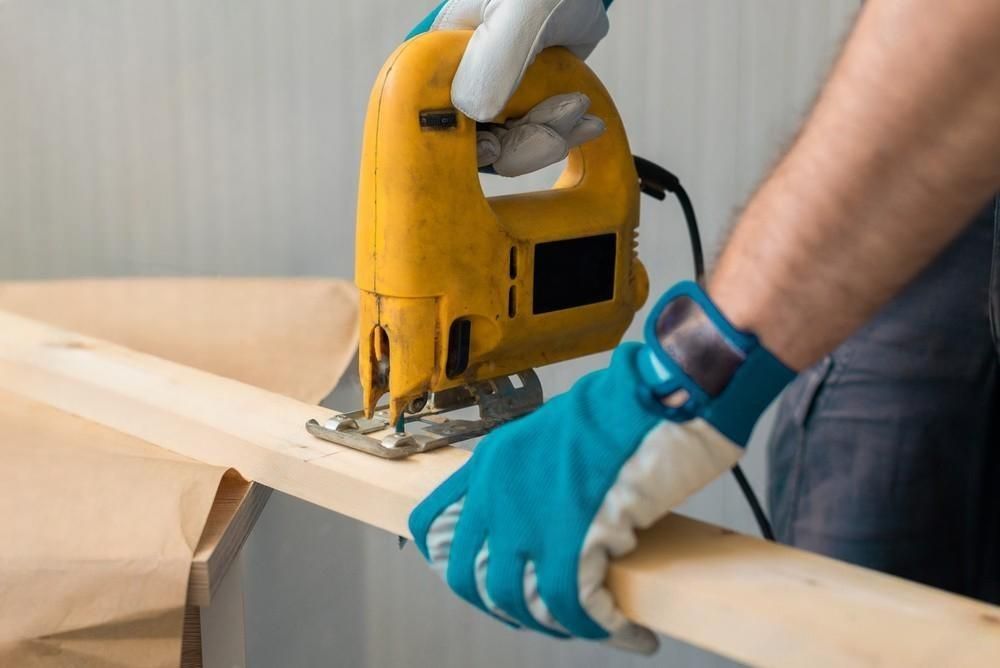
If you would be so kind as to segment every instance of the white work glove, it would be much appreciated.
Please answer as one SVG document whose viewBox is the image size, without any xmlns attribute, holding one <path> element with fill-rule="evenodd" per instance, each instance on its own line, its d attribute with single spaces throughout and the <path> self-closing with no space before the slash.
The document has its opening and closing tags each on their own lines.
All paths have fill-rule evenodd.
<svg viewBox="0 0 1000 668">
<path fill-rule="evenodd" d="M 519 84 L 526 70 L 540 51 L 551 46 L 564 46 L 581 58 L 586 58 L 608 31 L 609 25 L 603 0 L 449 0 L 441 5 L 414 30 L 411 36 L 427 30 L 475 29 L 453 81 L 452 102 L 464 114 L 480 122 L 488 122 L 500 113 Z M 512 176 L 528 173 L 564 159 L 570 148 L 601 135 L 604 129 L 603 121 L 586 113 L 590 100 L 580 93 L 557 96 L 541 103 L 524 117 L 482 130 L 477 134 L 477 154 L 480 167 L 492 165 L 497 174 Z"/>
<path fill-rule="evenodd" d="M 524 116 L 501 125 L 489 125 L 477 132 L 477 162 L 479 167 L 491 166 L 497 174 L 510 177 L 526 174 L 562 160 L 567 156 L 569 149 L 599 136 L 605 131 L 605 124 L 600 118 L 586 113 L 591 101 L 584 93 L 570 93 L 551 97 L 538 104 Z"/>
</svg>

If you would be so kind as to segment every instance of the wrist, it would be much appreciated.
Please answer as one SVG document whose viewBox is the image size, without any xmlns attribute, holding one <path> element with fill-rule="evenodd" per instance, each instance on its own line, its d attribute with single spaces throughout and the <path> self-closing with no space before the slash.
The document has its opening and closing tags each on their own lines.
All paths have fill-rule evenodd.
<svg viewBox="0 0 1000 668">
<path fill-rule="evenodd" d="M 756 269 L 742 270 L 721 265 L 709 278 L 707 291 L 712 300 L 738 330 L 753 332 L 760 342 L 786 366 L 798 372 L 808 368 L 833 347 L 826 337 L 817 336 L 816 315 L 804 317 L 813 311 L 809 306 L 797 300 L 795 295 L 783 290 L 776 290 L 770 276 Z M 802 282 L 810 282 L 812 278 L 801 278 Z"/>
<path fill-rule="evenodd" d="M 656 400 L 662 405 L 668 418 L 681 419 L 703 418 L 740 446 L 745 444 L 758 417 L 796 374 L 771 353 L 752 331 L 739 328 L 730 322 L 705 291 L 693 282 L 683 282 L 676 285 L 661 298 L 652 311 L 645 327 L 645 346 L 639 357 L 639 373 Z"/>
</svg>

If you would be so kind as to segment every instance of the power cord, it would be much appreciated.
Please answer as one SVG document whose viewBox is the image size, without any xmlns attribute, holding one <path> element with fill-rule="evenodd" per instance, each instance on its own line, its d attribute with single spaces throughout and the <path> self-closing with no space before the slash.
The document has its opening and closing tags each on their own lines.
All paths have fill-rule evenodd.
<svg viewBox="0 0 1000 668">
<path fill-rule="evenodd" d="M 633 156 L 639 179 L 640 191 L 660 201 L 664 201 L 668 192 L 674 195 L 682 207 L 689 237 L 696 281 L 703 284 L 705 271 L 702 245 L 696 215 L 691 201 L 677 176 L 657 164 L 638 156 Z M 762 536 L 769 541 L 775 541 L 775 537 L 770 523 L 753 489 L 740 466 L 736 463 L 731 471 L 754 516 Z"/>
</svg>

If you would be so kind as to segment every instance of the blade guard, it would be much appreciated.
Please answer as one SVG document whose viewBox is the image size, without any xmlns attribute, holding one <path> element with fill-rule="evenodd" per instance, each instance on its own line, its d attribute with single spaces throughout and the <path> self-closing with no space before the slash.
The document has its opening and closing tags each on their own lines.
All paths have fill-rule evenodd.
<svg viewBox="0 0 1000 668">
<path fill-rule="evenodd" d="M 450 87 L 471 31 L 436 31 L 420 35 L 402 44 L 384 64 L 371 93 L 365 126 L 357 211 L 356 282 L 361 292 L 360 372 L 364 408 L 370 416 L 381 394 L 390 393 L 390 413 L 394 421 L 410 401 L 422 395 L 608 349 L 616 345 L 648 294 L 648 278 L 635 253 L 639 208 L 638 180 L 622 122 L 607 91 L 589 68 L 565 48 L 549 48 L 537 56 L 498 122 L 523 115 L 538 103 L 558 93 L 583 92 L 591 98 L 590 112 L 605 120 L 604 135 L 570 151 L 565 170 L 550 190 L 486 199 L 480 185 L 476 160 L 476 123 L 452 107 Z"/>
</svg>

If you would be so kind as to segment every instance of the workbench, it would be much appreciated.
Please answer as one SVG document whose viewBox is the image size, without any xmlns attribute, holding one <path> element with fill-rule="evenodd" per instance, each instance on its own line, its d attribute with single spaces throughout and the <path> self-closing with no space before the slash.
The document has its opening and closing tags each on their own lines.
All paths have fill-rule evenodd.
<svg viewBox="0 0 1000 668">
<path fill-rule="evenodd" d="M 245 648 L 244 604 L 239 553 L 272 492 L 266 486 L 227 476 L 221 483 L 191 565 L 185 614 L 181 656 L 181 668 L 201 668 L 205 666 L 242 666 L 246 664 Z"/>
</svg>

